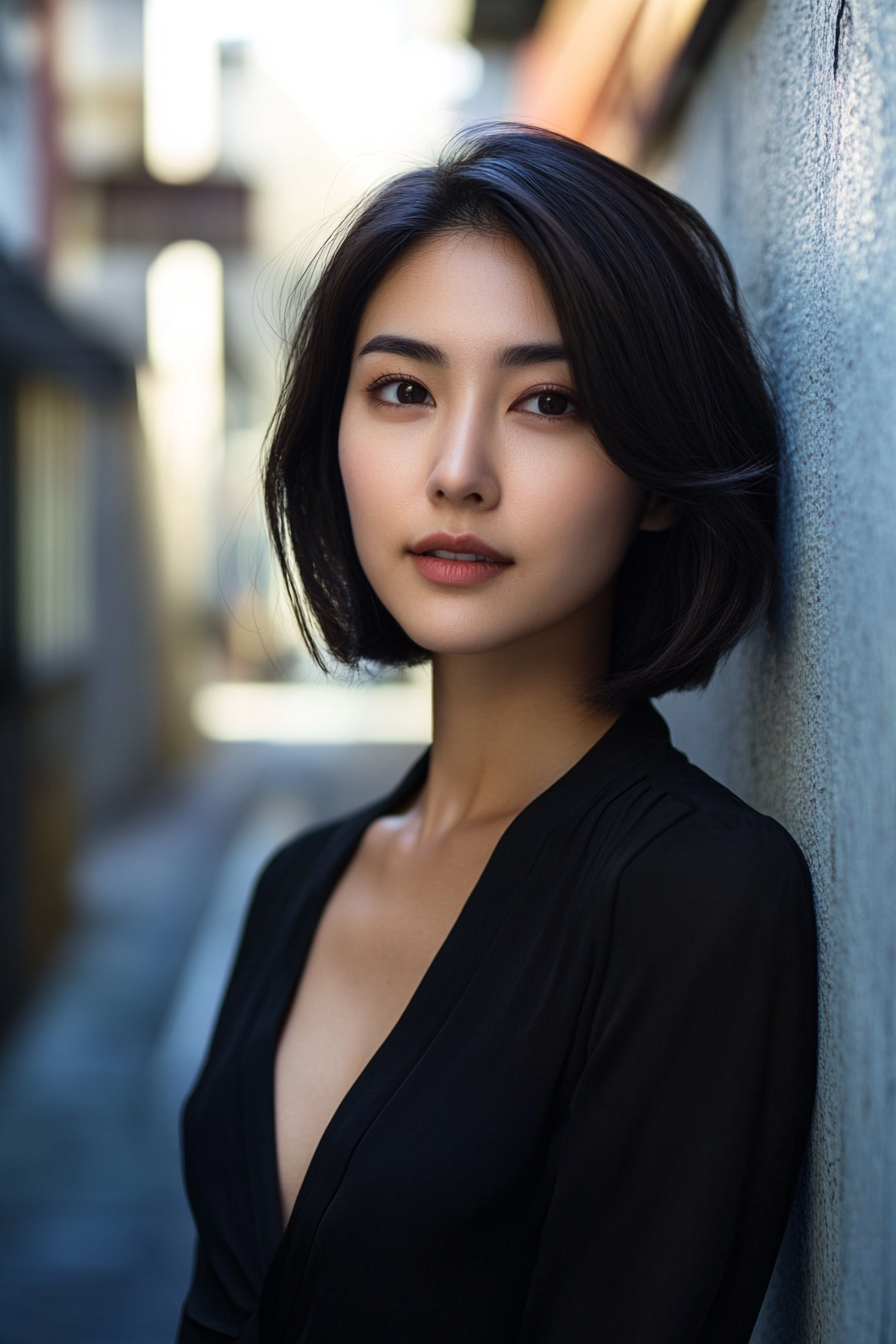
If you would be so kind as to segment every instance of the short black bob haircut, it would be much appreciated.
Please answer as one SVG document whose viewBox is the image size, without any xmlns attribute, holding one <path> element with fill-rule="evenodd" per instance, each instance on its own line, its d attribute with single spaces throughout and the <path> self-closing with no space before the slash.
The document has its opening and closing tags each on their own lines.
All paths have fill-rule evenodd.
<svg viewBox="0 0 896 1344">
<path fill-rule="evenodd" d="M 400 667 L 428 659 L 376 597 L 356 554 L 337 456 L 340 417 L 359 320 L 372 292 L 410 247 L 445 231 L 506 232 L 519 240 L 531 255 L 554 307 L 583 412 L 608 457 L 635 481 L 675 502 L 678 518 L 667 532 L 638 533 L 616 579 L 610 672 L 588 690 L 595 703 L 617 705 L 707 683 L 719 661 L 768 607 L 776 570 L 775 515 L 779 440 L 775 412 L 742 314 L 732 267 L 718 239 L 694 208 L 633 171 L 563 136 L 523 126 L 503 124 L 476 129 L 455 138 L 436 165 L 405 173 L 374 192 L 337 233 L 298 322 L 265 465 L 265 504 L 277 556 L 303 637 L 322 666 L 318 637 L 334 658 L 353 667 L 363 659 Z"/>
</svg>

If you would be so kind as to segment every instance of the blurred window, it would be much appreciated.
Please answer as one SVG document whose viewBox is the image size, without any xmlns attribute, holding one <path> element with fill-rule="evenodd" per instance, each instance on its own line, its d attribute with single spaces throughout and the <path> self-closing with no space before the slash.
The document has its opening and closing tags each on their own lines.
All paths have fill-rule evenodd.
<svg viewBox="0 0 896 1344">
<path fill-rule="evenodd" d="M 86 408 L 78 393 L 44 379 L 29 379 L 19 386 L 16 409 L 18 596 L 18 639 L 21 670 L 27 681 L 44 683 L 66 677 L 79 669 L 89 650 L 93 625 L 90 553 L 91 528 L 90 523 Z"/>
</svg>

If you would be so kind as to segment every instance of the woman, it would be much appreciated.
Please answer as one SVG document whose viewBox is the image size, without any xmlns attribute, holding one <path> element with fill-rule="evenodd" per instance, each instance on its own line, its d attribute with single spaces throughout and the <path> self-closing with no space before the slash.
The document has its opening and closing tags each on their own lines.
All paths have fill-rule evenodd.
<svg viewBox="0 0 896 1344">
<path fill-rule="evenodd" d="M 815 1057 L 815 940 L 808 871 L 792 839 L 676 753 L 649 696 L 703 683 L 768 603 L 774 570 L 775 422 L 722 248 L 695 211 L 649 182 L 567 139 L 507 126 L 464 138 L 440 163 L 387 184 L 347 225 L 303 311 L 271 443 L 265 486 L 274 538 L 306 640 L 346 663 L 433 664 L 434 745 L 385 800 L 280 850 L 260 880 L 206 1066 L 185 1113 L 185 1168 L 200 1241 L 180 1341 L 260 1340 L 265 1344 L 500 1344 L 747 1344 L 780 1244 L 811 1116 Z"/>
</svg>

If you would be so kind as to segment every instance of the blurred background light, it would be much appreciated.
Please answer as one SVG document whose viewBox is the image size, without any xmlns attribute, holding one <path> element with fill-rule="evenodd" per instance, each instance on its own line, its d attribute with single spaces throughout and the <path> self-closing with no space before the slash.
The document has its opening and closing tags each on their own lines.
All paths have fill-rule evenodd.
<svg viewBox="0 0 896 1344">
<path fill-rule="evenodd" d="M 148 354 L 152 366 L 158 373 L 172 376 L 182 372 L 185 381 L 197 375 L 204 379 L 221 377 L 223 358 L 222 320 L 222 272 L 221 259 L 215 250 L 205 243 L 194 241 L 182 241 L 165 248 L 151 266 L 148 274 L 147 309 Z"/>
<path fill-rule="evenodd" d="M 216 168 L 221 147 L 219 45 L 251 45 L 262 68 L 280 85 L 334 153 L 345 160 L 359 154 L 393 153 L 434 146 L 448 129 L 445 111 L 474 95 L 483 78 L 483 56 L 460 35 L 470 26 L 472 0 L 330 0 L 324 5 L 307 0 L 175 0 L 146 0 L 144 27 L 144 128 L 146 165 L 162 182 L 183 183 L 201 179 Z"/>
<path fill-rule="evenodd" d="M 149 367 L 142 377 L 143 408 L 155 481 L 162 564 L 166 593 L 174 603 L 208 598 L 213 579 L 213 517 L 216 501 L 215 490 L 220 464 L 224 412 L 223 269 L 220 255 L 208 243 L 182 240 L 162 250 L 147 273 L 147 344 Z"/>
<path fill-rule="evenodd" d="M 434 145 L 448 128 L 443 114 L 451 107 L 473 95 L 482 79 L 483 56 L 460 36 L 467 23 L 471 6 L 461 0 L 333 0 L 324 6 L 309 0 L 268 0 L 259 7 L 255 38 L 259 61 L 289 95 L 334 152 L 343 158 Z"/>
<path fill-rule="evenodd" d="M 220 147 L 220 86 L 218 51 L 213 21 L 213 0 L 144 0 L 144 146 L 147 169 L 162 182 L 183 183 L 203 178 L 216 166 Z"/>
<path fill-rule="evenodd" d="M 227 742 L 250 741 L 282 743 L 428 743 L 431 738 L 431 691 L 428 677 L 416 683 L 403 682 L 355 686 L 343 684 L 214 683 L 203 686 L 193 696 L 192 713 L 197 729 L 208 739 Z"/>
</svg>

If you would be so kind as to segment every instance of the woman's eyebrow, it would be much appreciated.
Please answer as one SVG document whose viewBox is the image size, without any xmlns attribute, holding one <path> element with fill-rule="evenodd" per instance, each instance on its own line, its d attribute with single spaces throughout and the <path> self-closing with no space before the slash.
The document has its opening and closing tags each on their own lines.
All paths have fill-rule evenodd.
<svg viewBox="0 0 896 1344">
<path fill-rule="evenodd" d="M 498 367 L 523 367 L 536 364 L 568 360 L 566 349 L 560 343 L 532 343 L 509 346 L 502 353 L 498 362 Z"/>
<path fill-rule="evenodd" d="M 365 344 L 358 353 L 358 357 L 373 353 L 385 353 L 418 360 L 427 363 L 444 367 L 448 362 L 443 352 L 429 343 L 409 337 L 390 334 L 381 334 L 374 337 Z"/>
<path fill-rule="evenodd" d="M 444 368 L 449 362 L 443 351 L 430 343 L 411 337 L 387 333 L 382 333 L 371 338 L 358 352 L 358 357 L 373 353 L 384 353 L 417 360 Z M 558 342 L 544 342 L 513 345 L 504 349 L 496 361 L 498 368 L 524 367 L 549 362 L 566 361 L 568 357 L 565 348 Z"/>
</svg>

